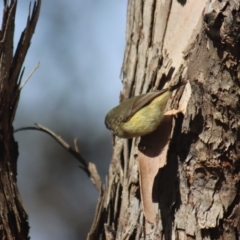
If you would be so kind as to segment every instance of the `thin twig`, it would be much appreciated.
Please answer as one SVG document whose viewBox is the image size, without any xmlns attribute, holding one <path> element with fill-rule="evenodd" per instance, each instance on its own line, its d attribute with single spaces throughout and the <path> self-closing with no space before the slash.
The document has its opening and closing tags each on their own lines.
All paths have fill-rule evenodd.
<svg viewBox="0 0 240 240">
<path fill-rule="evenodd" d="M 57 135 L 52 131 L 45 127 L 38 124 L 34 124 L 37 126 L 33 127 L 27 127 L 19 128 L 14 131 L 15 133 L 20 131 L 29 130 L 36 130 L 44 132 L 51 136 L 52 138 L 58 142 L 61 146 L 78 160 L 81 164 L 80 168 L 83 169 L 90 178 L 93 183 L 99 192 L 101 194 L 103 190 L 102 184 L 98 173 L 96 167 L 94 163 L 88 162 L 80 155 L 77 144 L 77 140 L 75 138 L 74 140 L 75 150 L 59 136 Z"/>
<path fill-rule="evenodd" d="M 80 153 L 79 152 L 78 143 L 78 139 L 76 137 L 74 140 L 74 145 L 76 152 Z"/>
<path fill-rule="evenodd" d="M 20 85 L 20 90 L 24 89 L 23 88 L 31 77 L 36 70 L 40 65 L 40 62 L 38 62 L 35 66 L 34 68 L 29 75 L 22 85 L 21 87 Z"/>
</svg>

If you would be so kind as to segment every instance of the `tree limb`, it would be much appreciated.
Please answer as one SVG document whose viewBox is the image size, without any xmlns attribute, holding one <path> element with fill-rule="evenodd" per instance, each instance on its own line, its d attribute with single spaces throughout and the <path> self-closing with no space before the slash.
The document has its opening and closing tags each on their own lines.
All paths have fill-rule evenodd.
<svg viewBox="0 0 240 240">
<path fill-rule="evenodd" d="M 74 143 L 75 149 L 74 149 L 66 142 L 59 136 L 52 131 L 45 127 L 38 124 L 34 124 L 37 126 L 33 127 L 25 127 L 19 128 L 14 131 L 15 133 L 20 131 L 29 130 L 36 130 L 44 132 L 51 136 L 54 140 L 58 142 L 61 146 L 79 161 L 81 165 L 80 167 L 90 178 L 92 182 L 100 194 L 102 193 L 103 189 L 103 187 L 98 173 L 95 164 L 91 162 L 87 162 L 81 155 L 78 148 L 77 143 L 77 139 L 74 139 Z"/>
</svg>

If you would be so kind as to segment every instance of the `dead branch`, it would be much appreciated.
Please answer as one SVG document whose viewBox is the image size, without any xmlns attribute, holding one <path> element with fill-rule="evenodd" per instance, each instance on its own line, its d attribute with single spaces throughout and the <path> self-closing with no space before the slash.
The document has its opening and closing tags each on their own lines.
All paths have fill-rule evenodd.
<svg viewBox="0 0 240 240">
<path fill-rule="evenodd" d="M 92 182 L 101 195 L 103 188 L 101 181 L 101 180 L 97 171 L 95 164 L 91 162 L 87 162 L 81 155 L 78 148 L 77 143 L 77 139 L 74 139 L 74 143 L 75 149 L 74 149 L 66 142 L 59 136 L 52 131 L 45 127 L 38 124 L 34 124 L 37 126 L 33 127 L 25 127 L 19 128 L 14 131 L 15 133 L 20 131 L 29 130 L 36 130 L 44 132 L 51 136 L 54 140 L 58 142 L 61 146 L 79 161 L 81 165 L 80 167 L 90 178 Z"/>
<path fill-rule="evenodd" d="M 21 91 L 31 77 L 40 65 L 40 62 L 38 62 L 35 66 L 34 68 L 24 82 L 20 87 L 19 90 L 20 88 L 20 92 Z M 22 79 L 22 76 L 21 77 Z"/>
</svg>

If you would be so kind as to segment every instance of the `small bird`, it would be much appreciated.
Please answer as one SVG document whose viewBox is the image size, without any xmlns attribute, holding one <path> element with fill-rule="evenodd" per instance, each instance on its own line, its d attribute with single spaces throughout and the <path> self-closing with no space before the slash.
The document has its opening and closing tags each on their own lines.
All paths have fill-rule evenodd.
<svg viewBox="0 0 240 240">
<path fill-rule="evenodd" d="M 110 110 L 107 114 L 105 118 L 105 124 L 107 128 L 113 132 L 113 134 L 121 138 L 125 138 L 129 139 L 146 135 L 156 130 L 160 124 L 164 116 L 164 111 L 167 101 L 170 96 L 172 91 L 176 89 L 185 84 L 186 83 L 180 83 L 169 88 L 144 94 L 137 96 L 132 97 L 124 101 L 117 106 Z"/>
</svg>

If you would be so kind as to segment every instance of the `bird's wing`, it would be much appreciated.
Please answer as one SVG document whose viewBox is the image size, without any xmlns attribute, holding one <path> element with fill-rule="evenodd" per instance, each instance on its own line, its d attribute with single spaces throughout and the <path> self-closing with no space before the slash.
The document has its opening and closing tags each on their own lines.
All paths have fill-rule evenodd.
<svg viewBox="0 0 240 240">
<path fill-rule="evenodd" d="M 126 115 L 125 119 L 122 120 L 125 122 L 126 122 L 137 112 L 148 104 L 158 96 L 162 94 L 167 91 L 169 90 L 167 89 L 162 89 L 164 90 L 156 91 L 144 94 L 141 97 L 137 96 L 133 97 L 132 102 L 131 108 L 129 109 L 127 114 Z"/>
</svg>

